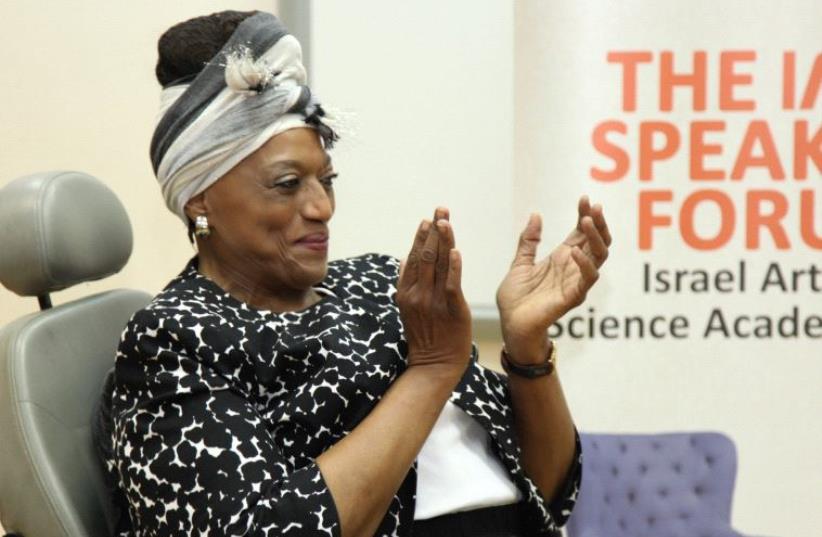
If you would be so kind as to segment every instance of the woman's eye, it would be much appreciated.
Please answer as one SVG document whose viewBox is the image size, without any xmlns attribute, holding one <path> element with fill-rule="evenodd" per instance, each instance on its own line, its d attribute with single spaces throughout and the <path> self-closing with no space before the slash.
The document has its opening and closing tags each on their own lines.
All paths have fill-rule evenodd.
<svg viewBox="0 0 822 537">
<path fill-rule="evenodd" d="M 321 181 L 326 188 L 334 187 L 333 186 L 334 182 L 338 176 L 338 175 L 339 174 L 336 173 L 332 174 L 322 178 Z"/>
<path fill-rule="evenodd" d="M 292 190 L 296 188 L 299 184 L 299 179 L 293 177 L 289 178 L 286 178 L 276 181 L 273 186 L 279 189 L 286 190 Z"/>
</svg>

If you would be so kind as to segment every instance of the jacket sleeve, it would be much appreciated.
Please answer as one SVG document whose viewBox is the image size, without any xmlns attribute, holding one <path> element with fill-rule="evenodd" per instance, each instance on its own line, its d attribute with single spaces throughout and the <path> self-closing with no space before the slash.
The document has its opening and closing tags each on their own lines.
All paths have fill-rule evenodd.
<svg viewBox="0 0 822 537">
<path fill-rule="evenodd" d="M 128 501 L 129 513 L 134 529 L 141 535 L 197 535 L 202 534 L 272 536 L 340 536 L 340 526 L 333 498 L 316 463 L 296 465 L 279 450 L 263 418 L 230 377 L 216 367 L 189 356 L 179 337 L 152 313 L 142 310 L 132 321 L 123 333 L 116 363 L 117 382 L 113 400 L 113 466 Z"/>
<path fill-rule="evenodd" d="M 568 470 L 564 481 L 560 486 L 554 497 L 549 500 L 544 497 L 534 482 L 518 463 L 517 467 L 521 473 L 521 480 L 518 484 L 523 494 L 523 501 L 527 509 L 524 512 L 527 534 L 542 537 L 561 537 L 561 527 L 565 525 L 575 505 L 581 480 L 582 471 L 580 445 L 577 436 L 577 449 L 575 458 Z M 517 446 L 517 457 L 522 453 Z"/>
<path fill-rule="evenodd" d="M 569 468 L 563 483 L 554 497 L 548 505 L 548 509 L 556 525 L 563 526 L 567 521 L 576 502 L 581 482 L 582 472 L 582 452 L 581 443 L 578 431 L 575 429 L 575 452 L 573 460 Z"/>
<path fill-rule="evenodd" d="M 522 469 L 526 485 L 524 489 L 526 493 L 524 501 L 533 508 L 528 510 L 528 526 L 533 534 L 546 537 L 557 537 L 561 535 L 560 528 L 566 524 L 576 503 L 581 482 L 582 472 L 582 460 L 581 443 L 578 433 L 575 428 L 575 455 L 567 471 L 564 481 L 558 488 L 553 498 L 546 499 L 528 474 Z M 517 446 L 518 457 L 522 453 Z"/>
</svg>

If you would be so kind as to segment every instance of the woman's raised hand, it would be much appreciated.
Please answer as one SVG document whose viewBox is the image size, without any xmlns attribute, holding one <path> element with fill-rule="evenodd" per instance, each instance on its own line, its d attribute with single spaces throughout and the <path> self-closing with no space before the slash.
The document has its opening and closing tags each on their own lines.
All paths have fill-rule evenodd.
<svg viewBox="0 0 822 537">
<path fill-rule="evenodd" d="M 438 208 L 435 212 L 433 223 L 425 219 L 419 226 L 409 256 L 401 263 L 396 297 L 409 349 L 409 366 L 429 366 L 434 370 L 452 372 L 461 376 L 469 361 L 471 350 L 471 315 L 461 289 L 461 275 L 462 265 L 460 253 L 455 247 L 454 236 L 447 209 Z"/>
<path fill-rule="evenodd" d="M 498 289 L 497 298 L 503 336 L 508 354 L 519 363 L 538 363 L 545 359 L 544 350 L 547 346 L 546 331 L 550 326 L 569 310 L 583 302 L 589 289 L 599 277 L 598 268 L 607 260 L 611 236 L 600 205 L 591 206 L 587 197 L 582 197 L 578 204 L 578 219 L 575 227 L 562 243 L 541 261 L 536 261 L 537 247 L 541 238 L 542 223 L 539 215 L 532 215 L 521 235 L 514 260 L 508 273 Z"/>
</svg>

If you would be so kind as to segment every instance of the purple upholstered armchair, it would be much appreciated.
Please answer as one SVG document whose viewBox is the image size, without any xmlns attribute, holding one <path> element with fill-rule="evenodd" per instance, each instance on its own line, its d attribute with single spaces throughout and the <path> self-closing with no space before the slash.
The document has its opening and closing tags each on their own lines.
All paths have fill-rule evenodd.
<svg viewBox="0 0 822 537">
<path fill-rule="evenodd" d="M 581 434 L 584 461 L 582 483 L 578 501 L 567 526 L 568 537 L 744 537 L 730 527 L 731 504 L 736 472 L 736 451 L 731 439 L 721 433 L 673 433 L 669 434 Z"/>
</svg>

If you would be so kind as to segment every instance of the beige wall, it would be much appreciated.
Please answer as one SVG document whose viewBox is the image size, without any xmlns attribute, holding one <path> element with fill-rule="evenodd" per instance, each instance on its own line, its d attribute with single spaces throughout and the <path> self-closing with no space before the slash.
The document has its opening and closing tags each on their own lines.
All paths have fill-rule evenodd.
<svg viewBox="0 0 822 537">
<path fill-rule="evenodd" d="M 67 2 L 60 0 L 28 2 L 14 0 L 0 5 L 5 30 L 0 35 L 0 49 L 5 51 L 3 83 L 0 92 L 4 106 L 0 108 L 0 186 L 27 173 L 57 169 L 75 169 L 89 173 L 105 182 L 124 203 L 134 230 L 134 250 L 130 261 L 121 273 L 102 281 L 80 285 L 52 296 L 56 304 L 84 294 L 115 287 L 131 287 L 156 292 L 179 271 L 193 252 L 181 223 L 165 209 L 148 159 L 148 148 L 158 104 L 159 87 L 153 75 L 156 58 L 156 40 L 168 26 L 190 17 L 228 8 L 272 10 L 274 0 L 205 2 L 193 0 L 123 2 L 98 0 Z M 37 308 L 36 299 L 19 297 L 0 287 L 0 325 Z"/>
<path fill-rule="evenodd" d="M 493 305 L 495 289 L 510 263 L 517 234 L 516 227 L 524 224 L 524 217 L 515 226 L 512 200 L 515 187 L 511 180 L 513 145 L 513 11 L 511 3 L 494 0 L 419 0 L 413 1 L 358 0 L 354 2 L 321 1 L 312 3 L 312 86 L 327 105 L 343 112 L 348 134 L 334 151 L 335 164 L 340 172 L 337 193 L 338 207 L 332 227 L 331 257 L 343 257 L 373 250 L 404 257 L 420 219 L 431 215 L 438 204 L 450 207 L 457 243 L 464 260 L 463 287 L 471 305 Z"/>
</svg>

